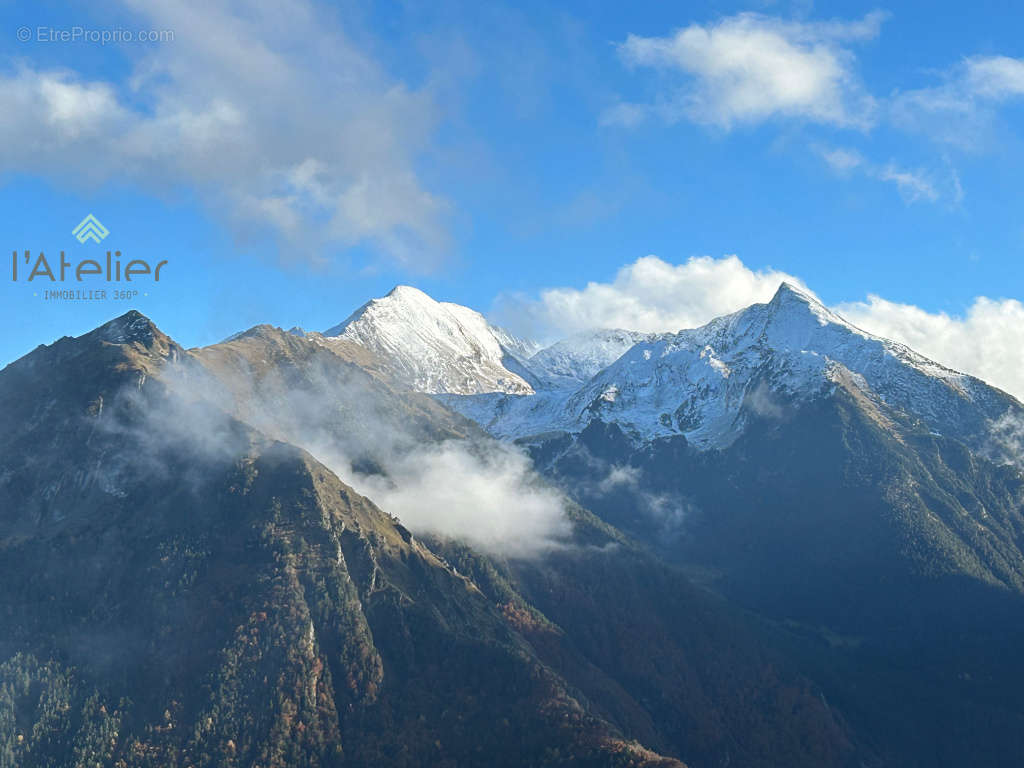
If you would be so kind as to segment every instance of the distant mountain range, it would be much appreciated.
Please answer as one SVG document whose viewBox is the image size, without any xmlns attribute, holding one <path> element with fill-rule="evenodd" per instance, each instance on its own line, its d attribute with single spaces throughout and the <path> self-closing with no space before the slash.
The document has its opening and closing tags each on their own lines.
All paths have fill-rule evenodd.
<svg viewBox="0 0 1024 768">
<path fill-rule="evenodd" d="M 985 442 L 992 422 L 1019 414 L 1020 404 L 1011 396 L 929 360 L 902 345 L 868 334 L 843 320 L 805 292 L 784 282 L 772 300 L 714 320 L 701 328 L 670 334 L 645 334 L 624 330 L 594 330 L 545 347 L 515 338 L 470 309 L 436 301 L 415 288 L 400 286 L 382 299 L 375 299 L 324 335 L 310 334 L 328 344 L 339 338 L 359 344 L 380 357 L 396 377 L 418 391 L 441 396 L 441 400 L 503 438 L 522 438 L 555 430 L 578 433 L 594 419 L 620 426 L 635 442 L 682 434 L 694 446 L 719 447 L 730 444 L 743 429 L 744 404 L 751 408 L 770 393 L 806 401 L 848 377 L 870 399 L 879 400 L 931 426 L 935 431 L 969 439 L 976 448 Z"/>
<path fill-rule="evenodd" d="M 378 765 L 1011 766 L 1024 748 L 1024 474 L 1014 435 L 1024 407 L 1006 393 L 854 327 L 799 289 L 783 284 L 773 298 L 695 329 L 655 335 L 603 328 L 543 347 L 511 336 L 474 311 L 401 286 L 322 333 L 258 326 L 210 347 L 186 350 L 135 311 L 80 337 L 40 347 L 0 372 L 0 766 Z"/>
</svg>

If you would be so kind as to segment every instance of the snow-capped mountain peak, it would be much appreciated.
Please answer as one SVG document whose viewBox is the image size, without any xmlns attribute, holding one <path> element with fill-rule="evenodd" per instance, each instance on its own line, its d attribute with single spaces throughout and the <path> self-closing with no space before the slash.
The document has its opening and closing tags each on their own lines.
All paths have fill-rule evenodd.
<svg viewBox="0 0 1024 768">
<path fill-rule="evenodd" d="M 475 394 L 491 392 L 532 394 L 533 388 L 524 375 L 514 351 L 524 354 L 536 348 L 490 325 L 481 314 L 461 305 L 437 301 L 419 289 L 400 284 L 383 297 L 371 300 L 338 325 L 324 332 L 324 343 L 329 345 L 333 339 L 341 339 L 362 345 L 378 355 L 396 377 L 418 391 L 429 393 Z"/>
<path fill-rule="evenodd" d="M 992 408 L 1005 408 L 1005 404 L 983 383 L 924 358 L 904 346 L 863 331 L 830 310 L 810 294 L 785 282 L 768 304 L 757 304 L 694 329 L 638 344 L 571 397 L 567 404 L 567 417 L 577 420 L 595 417 L 615 421 L 642 438 L 681 433 L 697 446 L 725 445 L 741 432 L 755 393 L 758 401 L 799 402 L 831 391 L 838 380 L 855 382 L 870 398 L 924 422 L 939 432 L 962 432 L 979 418 L 981 401 L 991 401 Z M 612 402 L 603 395 L 612 388 L 618 393 Z"/>
<path fill-rule="evenodd" d="M 845 320 L 830 310 L 811 293 L 787 281 L 783 281 L 772 298 L 768 305 L 774 312 L 779 313 L 788 311 L 795 312 L 806 312 L 817 318 L 821 324 L 831 323 L 846 324 Z"/>
<path fill-rule="evenodd" d="M 749 418 L 773 413 L 834 391 L 838 387 L 859 389 L 857 394 L 905 420 L 943 434 L 956 434 L 967 440 L 985 434 L 989 424 L 1015 403 L 1012 398 L 972 378 L 927 359 L 904 346 L 863 331 L 827 308 L 810 293 L 785 282 L 767 304 L 756 304 L 693 329 L 641 339 L 577 388 L 549 389 L 528 397 L 448 398 L 446 402 L 500 437 L 515 438 L 558 431 L 579 432 L 595 419 L 616 424 L 635 439 L 645 441 L 680 434 L 697 447 L 725 446 L 742 433 Z M 539 375 L 558 368 L 560 346 L 556 345 L 527 361 Z"/>
</svg>

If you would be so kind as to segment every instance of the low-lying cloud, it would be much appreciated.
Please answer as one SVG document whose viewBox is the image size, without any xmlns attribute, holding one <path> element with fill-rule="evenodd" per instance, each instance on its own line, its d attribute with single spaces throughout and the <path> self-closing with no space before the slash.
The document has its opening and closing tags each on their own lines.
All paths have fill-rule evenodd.
<svg viewBox="0 0 1024 768">
<path fill-rule="evenodd" d="M 617 499 L 620 503 L 627 502 L 629 508 L 642 515 L 665 533 L 674 533 L 680 529 L 690 511 L 689 502 L 671 494 L 651 492 L 645 483 L 642 471 L 636 467 L 624 465 L 611 465 L 608 469 L 607 475 L 595 483 L 582 483 L 582 491 L 592 496 Z M 595 464 L 600 465 L 598 461 L 594 459 Z"/>
<path fill-rule="evenodd" d="M 427 397 L 393 392 L 356 367 L 342 362 L 331 351 L 294 338 L 287 343 L 301 348 L 293 359 L 279 357 L 266 347 L 255 347 L 240 354 L 197 353 L 205 369 L 188 360 L 161 373 L 161 380 L 173 393 L 145 412 L 156 440 L 190 441 L 203 457 L 231 455 L 239 450 L 237 433 L 229 427 L 240 422 L 253 426 L 263 434 L 306 449 L 345 482 L 402 521 L 413 532 L 463 540 L 485 552 L 507 557 L 530 558 L 562 545 L 571 532 L 563 496 L 540 478 L 527 457 L 517 448 L 479 436 L 460 440 L 434 433 L 435 427 L 418 417 L 417 404 L 431 404 Z M 275 365 L 264 366 L 264 356 L 276 356 Z M 236 347 L 262 342 L 242 339 Z"/>
<path fill-rule="evenodd" d="M 558 546 L 571 532 L 561 495 L 538 479 L 528 458 L 512 447 L 496 443 L 474 451 L 464 443 L 449 441 L 439 446 L 419 448 L 389 463 L 387 476 L 350 474 L 357 489 L 389 512 L 396 515 L 412 530 L 447 537 L 463 539 L 489 553 L 517 557 L 530 557 Z"/>
<path fill-rule="evenodd" d="M 990 438 L 988 447 L 989 453 L 993 459 L 1001 463 L 1012 464 L 1024 468 L 1024 419 L 1011 410 L 990 424 Z"/>
</svg>

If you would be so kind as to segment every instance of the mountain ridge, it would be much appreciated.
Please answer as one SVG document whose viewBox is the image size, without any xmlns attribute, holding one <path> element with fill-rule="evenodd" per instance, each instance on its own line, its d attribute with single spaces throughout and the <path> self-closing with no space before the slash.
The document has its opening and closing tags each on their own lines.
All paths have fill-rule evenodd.
<svg viewBox="0 0 1024 768">
<path fill-rule="evenodd" d="M 523 439 L 553 431 L 580 432 L 594 417 L 613 422 L 640 441 L 682 434 L 698 446 L 715 447 L 727 444 L 743 429 L 743 406 L 758 407 L 758 401 L 769 394 L 783 401 L 819 395 L 834 385 L 842 367 L 871 397 L 878 397 L 939 432 L 960 434 L 977 446 L 986 439 L 988 424 L 1022 407 L 1015 398 L 975 378 L 929 360 L 904 346 L 860 330 L 796 287 L 783 283 L 770 302 L 751 306 L 713 320 L 698 328 L 642 339 L 572 392 L 513 395 L 439 396 L 446 405 L 469 416 L 502 439 Z M 767 401 L 759 404 L 771 410 L 780 404 Z"/>
</svg>

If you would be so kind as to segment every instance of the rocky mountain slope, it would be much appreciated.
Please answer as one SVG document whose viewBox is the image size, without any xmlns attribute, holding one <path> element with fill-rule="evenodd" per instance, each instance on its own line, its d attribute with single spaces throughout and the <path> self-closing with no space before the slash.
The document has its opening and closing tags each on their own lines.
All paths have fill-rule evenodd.
<svg viewBox="0 0 1024 768">
<path fill-rule="evenodd" d="M 784 286 L 772 301 L 715 321 L 706 327 L 639 344 L 556 407 L 548 406 L 555 419 L 522 430 L 537 462 L 554 481 L 609 522 L 647 541 L 723 594 L 785 628 L 822 679 L 834 671 L 828 693 L 860 726 L 892 742 L 892 764 L 1004 765 L 1024 747 L 1018 735 L 1024 722 L 1023 668 L 1013 648 L 1024 640 L 1024 477 L 1019 456 L 1000 443 L 1000 424 L 1024 422 L 1022 406 L 1009 395 L 848 325 L 807 296 Z"/>
<path fill-rule="evenodd" d="M 213 348 L 186 351 L 138 313 L 130 313 L 82 337 L 40 348 L 0 372 L 0 706 L 0 766 L 336 765 L 679 765 L 712 766 L 735 760 L 749 766 L 840 766 L 857 764 L 872 755 L 814 687 L 754 626 L 585 510 L 566 503 L 573 534 L 565 550 L 529 560 L 496 559 L 452 538 L 421 538 L 360 494 L 295 441 L 308 439 L 304 400 L 321 419 L 316 450 L 340 446 L 369 472 L 386 473 L 372 427 L 423 443 L 487 439 L 467 421 L 352 360 L 374 360 L 351 347 L 338 355 L 318 340 L 261 326 Z"/>
</svg>

